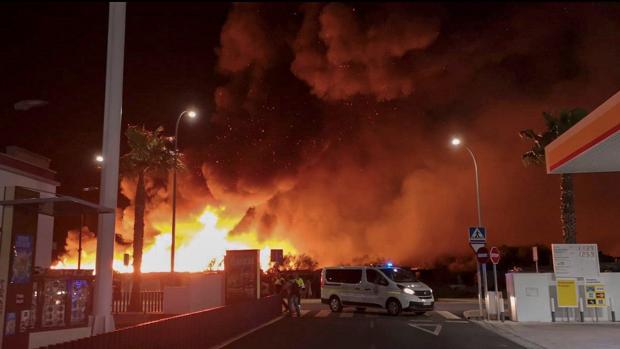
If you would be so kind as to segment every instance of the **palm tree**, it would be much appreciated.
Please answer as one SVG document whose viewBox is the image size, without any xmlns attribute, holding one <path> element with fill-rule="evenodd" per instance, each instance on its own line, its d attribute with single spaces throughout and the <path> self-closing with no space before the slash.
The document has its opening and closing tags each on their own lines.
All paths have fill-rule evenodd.
<svg viewBox="0 0 620 349">
<path fill-rule="evenodd" d="M 125 134 L 131 151 L 121 156 L 121 171 L 124 177 L 137 178 L 136 193 L 134 201 L 134 224 L 132 289 L 129 307 L 129 311 L 142 311 L 140 299 L 141 275 L 141 267 L 143 250 L 144 230 L 144 218 L 146 202 L 148 200 L 145 187 L 145 176 L 166 173 L 175 166 L 180 167 L 181 162 L 179 158 L 175 158 L 171 139 L 162 135 L 163 128 L 159 127 L 154 131 L 149 131 L 143 127 L 129 126 Z"/>
<path fill-rule="evenodd" d="M 533 144 L 531 149 L 522 155 L 522 161 L 525 166 L 532 165 L 545 165 L 545 147 L 578 122 L 585 117 L 588 113 L 582 109 L 577 108 L 570 110 L 563 110 L 556 117 L 550 113 L 543 112 L 543 116 L 547 129 L 542 133 L 537 133 L 530 129 L 523 130 L 519 133 L 521 138 L 530 140 Z M 576 222 L 572 174 L 561 174 L 561 194 L 560 198 L 561 208 L 561 218 L 563 237 L 565 243 L 576 243 Z"/>
</svg>

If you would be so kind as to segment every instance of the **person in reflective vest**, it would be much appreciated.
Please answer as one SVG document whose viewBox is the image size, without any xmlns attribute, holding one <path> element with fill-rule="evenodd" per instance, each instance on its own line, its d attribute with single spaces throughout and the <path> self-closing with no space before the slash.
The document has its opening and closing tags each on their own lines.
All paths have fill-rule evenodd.
<svg viewBox="0 0 620 349">
<path fill-rule="evenodd" d="M 294 316 L 295 313 L 299 318 L 301 315 L 301 302 L 300 304 L 301 293 L 305 288 L 304 282 L 302 278 L 296 273 L 291 281 L 291 287 L 289 301 L 290 315 Z"/>
</svg>

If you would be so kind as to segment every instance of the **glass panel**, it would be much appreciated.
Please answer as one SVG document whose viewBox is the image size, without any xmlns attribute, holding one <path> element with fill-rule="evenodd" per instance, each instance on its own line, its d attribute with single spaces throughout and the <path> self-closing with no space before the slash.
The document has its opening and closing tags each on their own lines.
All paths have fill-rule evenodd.
<svg viewBox="0 0 620 349">
<path fill-rule="evenodd" d="M 382 272 L 391 279 L 396 282 L 416 282 L 417 280 L 414 273 L 409 270 L 401 268 L 391 268 L 387 269 L 381 269 Z"/>
<path fill-rule="evenodd" d="M 89 297 L 89 293 L 88 282 L 85 280 L 73 280 L 70 282 L 71 284 L 70 294 L 71 298 L 71 325 L 74 325 L 84 323 L 87 321 L 87 306 Z"/>
<path fill-rule="evenodd" d="M 53 280 L 46 280 L 42 297 L 44 297 L 42 313 L 42 327 L 54 327 L 65 326 L 65 319 L 66 295 L 67 291 L 66 286 L 66 281 L 57 279 Z"/>
</svg>

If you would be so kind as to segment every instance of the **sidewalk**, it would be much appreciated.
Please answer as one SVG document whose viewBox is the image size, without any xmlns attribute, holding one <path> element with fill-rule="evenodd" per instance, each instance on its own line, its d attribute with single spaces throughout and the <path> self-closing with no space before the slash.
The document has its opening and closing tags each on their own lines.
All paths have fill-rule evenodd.
<svg viewBox="0 0 620 349">
<path fill-rule="evenodd" d="M 620 323 L 570 323 L 522 323 L 507 321 L 503 323 L 495 321 L 486 322 L 480 321 L 474 321 L 483 327 L 495 332 L 500 335 L 529 349 L 581 349 L 585 348 L 608 349 L 616 349 L 620 347 Z"/>
</svg>

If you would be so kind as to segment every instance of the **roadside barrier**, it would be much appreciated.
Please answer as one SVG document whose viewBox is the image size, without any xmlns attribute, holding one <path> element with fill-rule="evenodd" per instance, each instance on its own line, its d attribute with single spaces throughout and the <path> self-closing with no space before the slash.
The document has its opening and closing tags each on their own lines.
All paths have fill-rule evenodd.
<svg viewBox="0 0 620 349">
<path fill-rule="evenodd" d="M 103 334 L 49 346 L 42 348 L 51 349 L 74 349 L 78 348 L 99 349 L 161 349 L 175 348 L 190 349 L 207 348 L 218 344 L 276 318 L 281 315 L 281 300 L 279 296 L 270 296 L 260 299 L 176 316 L 114 331 Z"/>
</svg>

